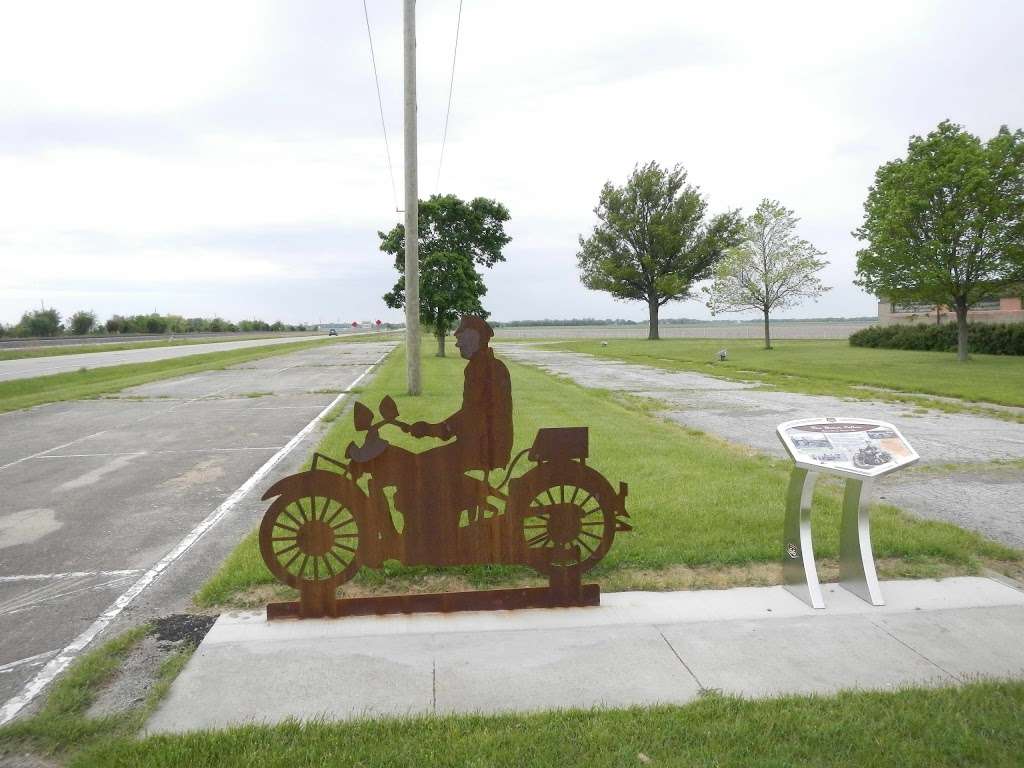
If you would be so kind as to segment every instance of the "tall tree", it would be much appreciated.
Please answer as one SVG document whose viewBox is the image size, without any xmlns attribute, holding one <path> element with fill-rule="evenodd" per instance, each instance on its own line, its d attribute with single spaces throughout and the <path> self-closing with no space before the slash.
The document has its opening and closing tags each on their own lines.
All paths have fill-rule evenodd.
<svg viewBox="0 0 1024 768">
<path fill-rule="evenodd" d="M 487 289 L 477 267 L 490 267 L 505 260 L 503 249 L 512 239 L 505 233 L 504 225 L 510 218 L 507 208 L 496 201 L 478 197 L 467 203 L 453 195 L 435 195 L 419 204 L 420 319 L 422 323 L 430 327 L 438 340 L 438 356 L 445 356 L 445 338 L 461 314 L 472 313 L 486 316 L 480 302 Z M 400 308 L 405 306 L 404 257 L 405 229 L 403 224 L 398 224 L 387 233 L 379 232 L 381 250 L 395 257 L 395 267 L 401 276 L 393 289 L 383 297 L 389 307 Z"/>
<path fill-rule="evenodd" d="M 872 293 L 896 300 L 913 300 L 945 303 L 955 311 L 958 329 L 958 360 L 968 359 L 967 312 L 972 305 L 1024 279 L 1024 132 L 1003 126 L 994 137 L 985 143 L 959 126 L 945 120 L 926 137 L 912 136 L 906 157 L 888 162 L 877 170 L 864 207 L 864 223 L 853 233 L 868 245 L 857 253 L 857 284 Z"/>
<path fill-rule="evenodd" d="M 741 218 L 738 210 L 726 212 L 705 221 L 707 202 L 698 189 L 686 183 L 687 173 L 680 164 L 665 170 L 655 162 L 636 167 L 624 186 L 618 188 L 608 181 L 600 192 L 598 206 L 593 210 L 599 221 L 589 238 L 579 237 L 578 265 L 583 283 L 588 289 L 605 291 L 621 301 L 646 301 L 649 312 L 649 339 L 659 339 L 658 319 L 659 309 L 668 302 L 689 298 L 694 283 L 708 278 L 726 250 L 740 241 Z"/>
<path fill-rule="evenodd" d="M 744 223 L 742 243 L 729 251 L 715 267 L 713 284 L 704 290 L 709 296 L 708 306 L 714 314 L 725 312 L 759 311 L 763 314 L 765 348 L 771 350 L 770 315 L 773 311 L 795 306 L 805 299 L 815 299 L 829 290 L 816 275 L 828 262 L 818 259 L 825 253 L 797 235 L 796 228 L 799 218 L 777 201 L 764 199 Z"/>
</svg>

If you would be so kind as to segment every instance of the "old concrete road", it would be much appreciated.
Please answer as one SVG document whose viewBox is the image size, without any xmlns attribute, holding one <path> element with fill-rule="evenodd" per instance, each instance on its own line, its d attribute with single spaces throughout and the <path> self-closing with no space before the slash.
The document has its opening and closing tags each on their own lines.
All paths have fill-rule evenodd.
<svg viewBox="0 0 1024 768">
<path fill-rule="evenodd" d="M 383 342 L 340 342 L 218 370 L 131 388 L 114 397 L 49 405 L 0 415 L 0 666 L 0 723 L 14 716 L 92 640 L 113 624 L 187 609 L 190 596 L 262 514 L 261 494 L 266 486 L 302 463 L 323 428 L 318 417 L 360 379 L 364 380 L 394 344 Z"/>
<path fill-rule="evenodd" d="M 0 381 L 4 381 L 76 371 L 84 367 L 95 368 L 134 363 L 151 362 L 179 357 L 260 346 L 275 345 L 323 339 L 324 334 L 313 336 L 298 336 L 242 340 L 173 346 L 161 346 L 115 351 L 105 351 L 32 358 L 22 358 L 0 361 Z"/>
</svg>

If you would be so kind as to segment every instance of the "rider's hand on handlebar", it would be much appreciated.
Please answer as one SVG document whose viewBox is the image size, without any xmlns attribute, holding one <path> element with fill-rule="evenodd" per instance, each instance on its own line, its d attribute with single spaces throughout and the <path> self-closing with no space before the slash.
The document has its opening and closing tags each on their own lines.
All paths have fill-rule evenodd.
<svg viewBox="0 0 1024 768">
<path fill-rule="evenodd" d="M 423 421 L 418 421 L 409 426 L 408 432 L 415 438 L 421 438 L 427 435 L 429 431 L 429 425 Z"/>
</svg>

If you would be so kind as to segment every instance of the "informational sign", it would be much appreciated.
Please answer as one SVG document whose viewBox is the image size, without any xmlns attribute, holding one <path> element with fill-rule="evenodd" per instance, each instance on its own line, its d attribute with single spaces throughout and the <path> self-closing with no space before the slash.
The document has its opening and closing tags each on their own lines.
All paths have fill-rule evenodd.
<svg viewBox="0 0 1024 768">
<path fill-rule="evenodd" d="M 896 428 L 887 422 L 858 418 L 838 418 L 826 417 L 789 421 L 778 426 L 777 433 L 785 448 L 798 466 L 811 470 L 823 470 L 849 477 L 877 477 L 916 462 L 918 455 Z"/>
</svg>

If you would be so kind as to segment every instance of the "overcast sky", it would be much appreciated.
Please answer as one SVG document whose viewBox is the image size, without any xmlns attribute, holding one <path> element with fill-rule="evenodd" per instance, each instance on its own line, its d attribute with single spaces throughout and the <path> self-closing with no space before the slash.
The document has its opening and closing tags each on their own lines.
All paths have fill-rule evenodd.
<svg viewBox="0 0 1024 768">
<path fill-rule="evenodd" d="M 488 273 L 485 305 L 496 319 L 647 316 L 645 305 L 618 302 L 580 286 L 575 264 L 578 235 L 590 233 L 599 188 L 607 180 L 622 184 L 637 162 L 682 163 L 716 212 L 738 207 L 748 212 L 766 195 L 796 210 L 802 235 L 827 252 L 829 296 L 788 313 L 790 317 L 873 315 L 876 303 L 851 284 L 863 201 L 877 165 L 904 153 L 908 139 L 948 117 L 987 139 L 1003 124 L 1024 127 L 1024 4 L 1018 0 L 959 2 L 757 2 L 464 0 L 451 120 L 439 188 L 436 183 L 458 0 L 419 0 L 420 197 L 439 191 L 496 198 L 511 209 L 509 260 Z M 160 312 L 290 321 L 401 319 L 380 298 L 396 280 L 391 260 L 379 252 L 376 232 L 397 223 L 361 1 L 290 2 L 0 1 L 0 321 L 11 323 L 42 301 L 66 314 L 85 307 L 105 318 L 113 313 Z M 368 1 L 399 200 L 402 194 L 401 0 Z M 709 317 L 700 300 L 666 306 L 662 317 Z"/>
</svg>

